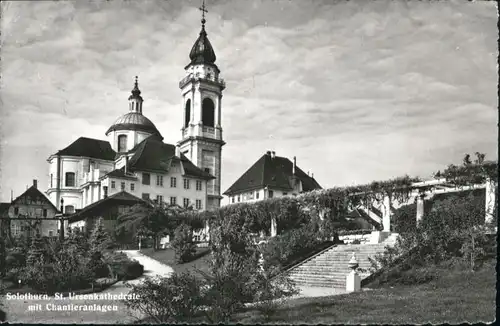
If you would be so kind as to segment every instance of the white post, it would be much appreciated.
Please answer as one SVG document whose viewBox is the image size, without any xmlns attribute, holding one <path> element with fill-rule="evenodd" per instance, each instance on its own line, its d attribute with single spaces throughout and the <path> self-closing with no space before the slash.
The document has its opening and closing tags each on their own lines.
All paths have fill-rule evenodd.
<svg viewBox="0 0 500 326">
<path fill-rule="evenodd" d="M 420 194 L 415 198 L 417 199 L 416 204 L 416 217 L 417 225 L 420 223 L 423 217 L 424 213 L 424 198 Z"/>
<path fill-rule="evenodd" d="M 271 220 L 271 237 L 275 237 L 277 234 L 277 226 L 276 219 L 273 217 Z"/>
<path fill-rule="evenodd" d="M 208 242 L 210 239 L 210 229 L 209 220 L 206 220 L 205 229 L 205 240 Z"/>
<path fill-rule="evenodd" d="M 485 191 L 486 189 L 485 200 L 485 223 L 488 224 L 492 223 L 494 218 L 494 212 L 496 196 L 495 189 L 495 185 L 493 180 L 489 178 L 486 181 L 486 186 Z"/>
<path fill-rule="evenodd" d="M 349 292 L 355 292 L 360 291 L 361 287 L 361 279 L 359 275 L 357 274 L 356 269 L 359 265 L 356 259 L 355 254 L 354 252 L 353 255 L 351 259 L 348 264 L 348 266 L 351 270 L 351 272 L 347 275 L 346 280 L 346 291 Z"/>
<path fill-rule="evenodd" d="M 390 232 L 390 227 L 391 211 L 390 206 L 391 208 L 391 199 L 389 195 L 384 195 L 383 204 L 383 218 L 382 222 L 383 226 L 383 231 L 386 232 Z"/>
</svg>

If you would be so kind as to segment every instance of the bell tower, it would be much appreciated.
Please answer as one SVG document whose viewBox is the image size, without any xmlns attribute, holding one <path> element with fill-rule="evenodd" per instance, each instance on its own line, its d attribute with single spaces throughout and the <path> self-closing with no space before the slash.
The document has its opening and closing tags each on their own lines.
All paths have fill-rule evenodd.
<svg viewBox="0 0 500 326">
<path fill-rule="evenodd" d="M 189 54 L 190 62 L 185 68 L 186 76 L 180 81 L 179 86 L 181 90 L 183 115 L 182 126 L 182 137 L 178 144 L 181 153 L 189 159 L 197 166 L 216 178 L 209 181 L 207 188 L 207 209 L 212 209 L 220 207 L 221 199 L 221 153 L 223 145 L 221 112 L 222 104 L 222 93 L 225 88 L 225 82 L 220 76 L 220 71 L 215 63 L 216 55 L 208 39 L 205 29 L 205 15 L 206 11 L 204 0 L 201 9 L 202 15 L 202 25 L 200 33 Z"/>
</svg>

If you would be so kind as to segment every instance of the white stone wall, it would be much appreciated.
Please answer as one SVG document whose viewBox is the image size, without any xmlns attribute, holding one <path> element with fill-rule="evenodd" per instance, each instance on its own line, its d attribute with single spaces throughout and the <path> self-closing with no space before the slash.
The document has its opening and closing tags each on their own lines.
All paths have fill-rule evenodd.
<svg viewBox="0 0 500 326">
<path fill-rule="evenodd" d="M 275 189 L 271 189 L 266 190 L 262 188 L 256 190 L 244 192 L 230 196 L 226 196 L 225 204 L 235 204 L 239 202 L 243 202 L 248 203 L 260 201 L 269 198 L 268 196 L 269 190 L 273 190 L 273 198 L 277 198 L 279 197 L 297 195 L 298 193 L 290 191 L 286 191 Z M 238 196 L 240 197 L 240 201 L 238 201 Z M 257 193 L 259 194 L 258 199 L 257 198 Z M 234 202 L 233 200 L 234 197 Z"/>
</svg>

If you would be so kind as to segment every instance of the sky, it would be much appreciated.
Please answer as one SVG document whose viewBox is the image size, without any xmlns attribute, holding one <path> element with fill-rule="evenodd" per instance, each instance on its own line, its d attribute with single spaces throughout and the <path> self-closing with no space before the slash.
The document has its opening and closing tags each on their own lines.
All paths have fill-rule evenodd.
<svg viewBox="0 0 500 326">
<path fill-rule="evenodd" d="M 217 56 L 217 64 L 226 83 L 222 106 L 222 125 L 225 142 L 222 157 L 222 187 L 224 191 L 268 150 L 274 150 L 277 156 L 297 157 L 297 164 L 302 170 L 311 172 L 323 188 L 363 183 L 406 175 L 426 177 L 452 163 L 459 164 L 465 153 L 483 152 L 487 159 L 497 160 L 498 101 L 497 96 L 497 2 L 433 1 L 207 0 L 206 31 Z M 128 112 L 128 98 L 137 74 L 144 100 L 143 113 L 154 122 L 166 142 L 175 144 L 181 138 L 182 108 L 178 83 L 185 75 L 184 68 L 189 62 L 189 52 L 201 28 L 200 0 L 142 1 L 2 1 L 1 40 L 0 201 L 9 201 L 12 189 L 16 198 L 37 178 L 42 191 L 48 188 L 49 165 L 46 159 L 81 136 L 100 139 L 118 117 Z"/>
</svg>

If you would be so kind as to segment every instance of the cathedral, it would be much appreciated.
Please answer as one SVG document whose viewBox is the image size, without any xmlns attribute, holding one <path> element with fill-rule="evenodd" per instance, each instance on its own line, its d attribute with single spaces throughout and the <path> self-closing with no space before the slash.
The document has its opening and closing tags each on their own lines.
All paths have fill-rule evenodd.
<svg viewBox="0 0 500 326">
<path fill-rule="evenodd" d="M 180 140 L 175 144 L 164 143 L 161 133 L 153 122 L 146 117 L 147 109 L 143 107 L 143 99 L 137 76 L 128 101 L 128 111 L 117 119 L 105 132 L 106 140 L 81 137 L 65 148 L 49 156 L 49 186 L 46 193 L 52 203 L 57 207 L 63 207 L 63 213 L 72 214 L 100 200 L 124 191 L 139 198 L 207 211 L 221 206 L 221 151 L 224 144 L 221 125 L 222 93 L 225 88 L 224 80 L 220 76 L 220 71 L 215 63 L 216 56 L 205 30 L 204 5 L 201 31 L 189 54 L 190 61 L 185 68 L 185 76 L 179 83 L 183 114 L 181 134 Z"/>
</svg>

